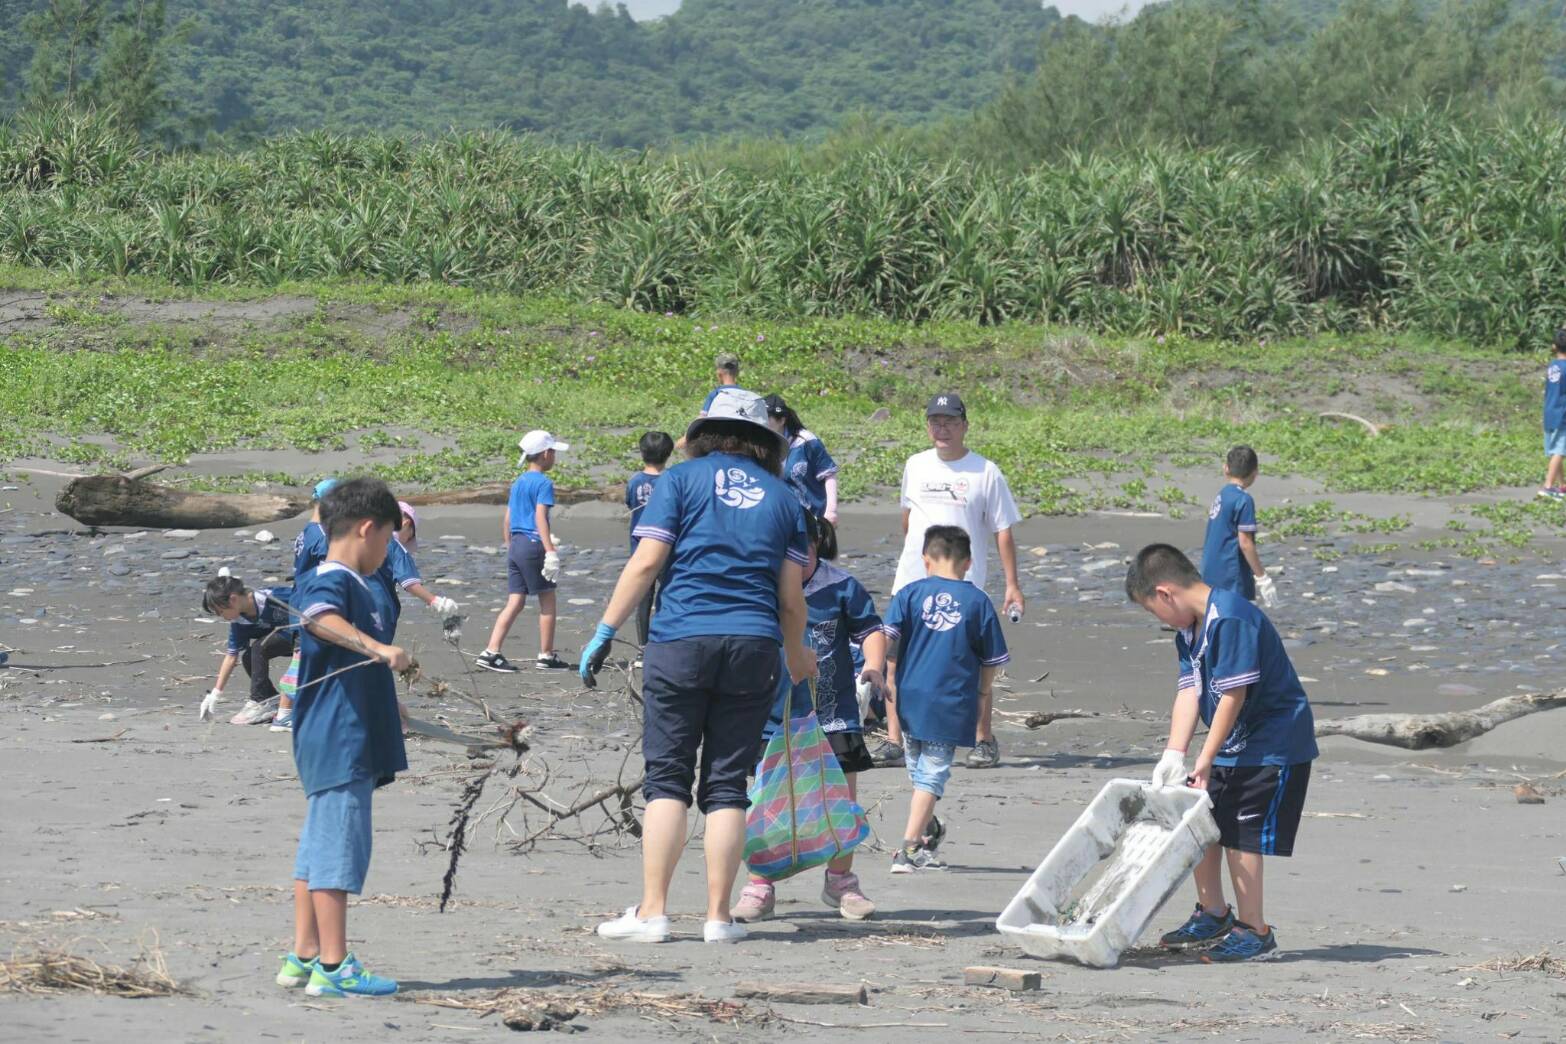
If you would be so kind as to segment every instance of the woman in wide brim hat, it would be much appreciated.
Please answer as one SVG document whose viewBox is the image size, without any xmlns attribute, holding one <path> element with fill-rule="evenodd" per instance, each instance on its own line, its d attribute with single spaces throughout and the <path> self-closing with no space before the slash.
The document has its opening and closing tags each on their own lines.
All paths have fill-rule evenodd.
<svg viewBox="0 0 1566 1044">
<path fill-rule="evenodd" d="M 585 683 L 592 685 L 616 634 L 655 579 L 663 575 L 661 601 L 643 654 L 644 758 L 643 889 L 641 899 L 617 919 L 598 925 L 600 937 L 658 943 L 669 938 L 666 895 L 687 836 L 687 817 L 692 798 L 706 816 L 705 839 L 708 893 L 704 940 L 733 943 L 746 934 L 730 915 L 730 898 L 742 858 L 748 805 L 747 786 L 782 671 L 798 682 L 817 673 L 815 658 L 803 645 L 806 617 L 801 575 L 808 553 L 804 516 L 792 490 L 779 477 L 787 446 L 768 426 L 766 406 L 755 393 L 725 387 L 687 432 L 687 460 L 664 473 L 634 532 L 640 542 L 624 570 L 579 667 Z"/>
</svg>

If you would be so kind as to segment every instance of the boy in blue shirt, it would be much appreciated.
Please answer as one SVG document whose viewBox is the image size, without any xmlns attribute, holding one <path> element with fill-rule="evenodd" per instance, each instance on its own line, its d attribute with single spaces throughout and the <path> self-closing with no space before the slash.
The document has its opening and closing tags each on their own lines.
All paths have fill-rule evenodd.
<svg viewBox="0 0 1566 1044">
<path fill-rule="evenodd" d="M 540 648 L 534 667 L 541 670 L 567 670 L 571 665 L 557 657 L 554 647 L 556 619 L 556 583 L 562 567 L 550 528 L 550 508 L 555 504 L 554 485 L 547 474 L 555 465 L 558 453 L 570 448 L 545 430 L 528 431 L 519 444 L 527 470 L 514 481 L 503 520 L 503 531 L 508 550 L 508 600 L 494 624 L 488 645 L 476 660 L 477 666 L 501 673 L 516 673 L 519 669 L 500 654 L 500 649 L 513 623 L 524 609 L 530 593 L 538 599 Z"/>
<path fill-rule="evenodd" d="M 1201 574 L 1203 581 L 1212 587 L 1236 591 L 1249 601 L 1255 601 L 1258 591 L 1265 605 L 1270 608 L 1276 604 L 1276 586 L 1260 563 L 1255 544 L 1256 520 L 1255 504 L 1247 489 L 1256 479 L 1259 469 L 1258 457 L 1251 447 L 1242 445 L 1228 451 L 1224 467 L 1227 483 L 1214 498 L 1210 510 L 1204 545 Z"/>
<path fill-rule="evenodd" d="M 384 995 L 397 992 L 396 982 L 370 974 L 347 948 L 346 895 L 362 893 L 371 851 L 371 800 L 374 790 L 407 768 L 393 672 L 409 668 L 409 654 L 391 643 L 392 626 L 372 585 L 401 517 L 394 494 L 378 479 L 355 479 L 339 483 L 321 499 L 321 525 L 329 540 L 327 559 L 297 581 L 294 605 L 301 619 L 299 683 L 294 706 L 293 753 L 308 805 L 294 869 L 295 942 L 275 980 L 284 987 L 304 986 L 311 996 Z"/>
<path fill-rule="evenodd" d="M 943 868 L 935 853 L 946 832 L 934 815 L 935 804 L 943 795 L 957 747 L 974 744 L 981 700 L 989 696 L 997 670 L 1010 659 L 996 611 L 984 591 L 963 579 L 973 559 L 970 538 L 961 527 L 938 525 L 926 528 L 922 552 L 926 576 L 901 588 L 890 603 L 883 626 L 889 642 L 888 715 L 896 715 L 903 739 L 905 761 L 913 791 L 903 842 L 892 863 L 892 874 Z"/>
<path fill-rule="evenodd" d="M 1126 576 L 1127 595 L 1175 631 L 1180 670 L 1168 744 L 1151 777 L 1155 786 L 1189 785 L 1207 791 L 1220 832 L 1220 846 L 1208 851 L 1194 872 L 1199 904 L 1186 923 L 1160 940 L 1166 948 L 1181 950 L 1211 946 L 1203 960 L 1236 961 L 1258 958 L 1276 949 L 1275 936 L 1263 913 L 1263 857 L 1291 855 L 1317 748 L 1311 707 L 1278 633 L 1266 615 L 1234 591 L 1209 587 L 1183 553 L 1168 544 L 1153 544 L 1140 550 Z M 1184 757 L 1199 718 L 1210 730 L 1189 776 Z M 1237 912 L 1224 901 L 1221 865 L 1226 857 L 1236 894 Z"/>
<path fill-rule="evenodd" d="M 250 695 L 245 706 L 233 720 L 237 724 L 257 723 L 267 720 L 261 710 L 267 705 L 276 706 L 280 694 L 270 680 L 269 663 L 271 659 L 293 655 L 295 631 L 289 608 L 294 589 L 287 587 L 266 588 L 252 591 L 224 570 L 206 586 L 203 596 L 202 611 L 215 614 L 230 624 L 227 648 L 213 687 L 202 701 L 199 711 L 199 720 L 210 720 L 236 664 L 242 664 L 250 679 Z"/>
<path fill-rule="evenodd" d="M 669 434 L 659 431 L 648 431 L 639 439 L 638 448 L 644 464 L 643 470 L 635 474 L 627 481 L 625 503 L 630 512 L 630 550 L 633 555 L 639 542 L 635 530 L 674 449 L 674 440 Z M 659 583 L 655 581 L 639 604 L 636 617 L 638 644 L 646 646 L 651 618 L 655 607 Z"/>
<path fill-rule="evenodd" d="M 1539 497 L 1561 501 L 1566 500 L 1566 480 L 1563 476 L 1563 460 L 1566 456 L 1566 327 L 1556 330 L 1554 341 L 1554 357 L 1546 371 L 1543 416 L 1545 439 L 1545 451 L 1548 458 L 1547 472 L 1543 488 L 1538 491 Z"/>
</svg>

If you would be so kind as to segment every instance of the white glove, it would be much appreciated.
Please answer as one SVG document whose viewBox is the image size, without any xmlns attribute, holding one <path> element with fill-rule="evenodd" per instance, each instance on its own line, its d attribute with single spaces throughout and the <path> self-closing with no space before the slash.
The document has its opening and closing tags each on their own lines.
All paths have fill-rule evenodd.
<svg viewBox="0 0 1566 1044">
<path fill-rule="evenodd" d="M 1166 787 L 1183 786 L 1188 774 L 1186 769 L 1184 752 L 1166 748 L 1152 772 L 1151 782 L 1154 787 Z"/>
<path fill-rule="evenodd" d="M 879 691 L 879 687 L 873 682 L 861 678 L 856 685 L 856 691 L 860 722 L 865 721 L 869 715 L 871 702 Z"/>
<path fill-rule="evenodd" d="M 430 611 L 436 615 L 443 617 L 454 615 L 459 610 L 459 604 L 451 598 L 443 596 L 437 596 L 429 605 Z"/>
<path fill-rule="evenodd" d="M 1257 592 L 1266 608 L 1273 608 L 1277 603 L 1277 593 L 1276 584 L 1270 575 L 1259 576 L 1255 581 Z"/>
<path fill-rule="evenodd" d="M 214 688 L 207 693 L 201 702 L 199 710 L 198 719 L 202 721 L 207 721 L 213 718 L 216 704 L 223 700 L 222 689 Z"/>
<path fill-rule="evenodd" d="M 554 551 L 549 551 L 545 553 L 544 563 L 541 570 L 541 574 L 544 580 L 551 583 L 556 583 L 561 572 L 561 564 L 558 552 Z"/>
</svg>

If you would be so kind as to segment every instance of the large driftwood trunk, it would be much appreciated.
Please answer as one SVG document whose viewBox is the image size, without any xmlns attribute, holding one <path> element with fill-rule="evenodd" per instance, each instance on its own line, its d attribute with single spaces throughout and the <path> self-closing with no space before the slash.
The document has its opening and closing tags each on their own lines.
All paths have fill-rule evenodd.
<svg viewBox="0 0 1566 1044">
<path fill-rule="evenodd" d="M 84 525 L 199 529 L 236 528 L 280 521 L 299 515 L 309 506 L 305 499 L 292 496 L 257 494 L 210 494 L 194 493 L 121 475 L 100 475 L 73 479 L 57 496 L 56 509 Z"/>
<path fill-rule="evenodd" d="M 1532 713 L 1566 706 L 1566 689 L 1550 693 L 1519 694 L 1498 699 L 1475 710 L 1434 714 L 1374 714 L 1318 721 L 1315 726 L 1316 736 L 1346 736 L 1367 742 L 1383 744 L 1414 750 L 1451 747 L 1488 732 L 1501 724 Z"/>
<path fill-rule="evenodd" d="M 463 489 L 409 494 L 401 498 L 415 506 L 442 505 L 503 505 L 508 502 L 511 485 L 507 483 L 492 483 Z M 555 496 L 558 506 L 595 501 L 623 503 L 625 488 L 624 483 L 614 483 L 585 489 L 556 489 Z"/>
</svg>

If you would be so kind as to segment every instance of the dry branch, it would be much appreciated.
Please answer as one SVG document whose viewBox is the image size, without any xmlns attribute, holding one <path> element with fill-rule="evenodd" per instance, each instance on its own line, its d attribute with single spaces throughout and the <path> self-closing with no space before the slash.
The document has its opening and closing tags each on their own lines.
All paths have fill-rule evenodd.
<svg viewBox="0 0 1566 1044">
<path fill-rule="evenodd" d="M 1317 414 L 1321 419 L 1338 419 L 1352 421 L 1365 427 L 1371 437 L 1378 437 L 1385 426 L 1377 424 L 1357 415 L 1338 411 L 1326 411 Z"/>
<path fill-rule="evenodd" d="M 41 950 L 0 961 L 0 992 L 14 992 L 28 994 L 60 994 L 70 992 L 84 992 L 126 998 L 138 998 L 168 996 L 187 992 L 169 975 L 160 951 L 155 948 L 150 954 L 144 954 L 129 968 L 100 964 L 88 958 L 59 951 Z"/>
<path fill-rule="evenodd" d="M 1413 750 L 1450 747 L 1484 734 L 1504 723 L 1526 715 L 1566 706 L 1566 689 L 1550 693 L 1520 694 L 1498 699 L 1475 710 L 1432 714 L 1371 714 L 1315 722 L 1315 733 L 1318 737 L 1341 736 Z"/>
<path fill-rule="evenodd" d="M 1029 714 L 1023 721 L 1024 726 L 1030 730 L 1041 728 L 1059 720 L 1085 718 L 1096 718 L 1102 716 L 1097 712 L 1093 712 L 1077 709 L 1054 712 L 1040 712 Z"/>
</svg>

